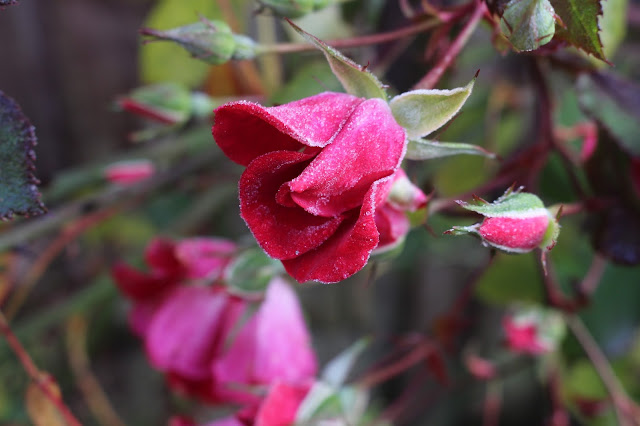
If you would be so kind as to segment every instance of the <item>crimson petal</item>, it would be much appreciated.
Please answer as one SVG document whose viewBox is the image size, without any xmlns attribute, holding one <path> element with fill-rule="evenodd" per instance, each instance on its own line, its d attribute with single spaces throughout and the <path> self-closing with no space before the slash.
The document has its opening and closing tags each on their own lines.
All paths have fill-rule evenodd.
<svg viewBox="0 0 640 426">
<path fill-rule="evenodd" d="M 285 260 L 281 261 L 288 273 L 299 282 L 314 280 L 326 283 L 333 283 L 341 281 L 356 273 L 365 266 L 373 249 L 378 245 L 379 239 L 375 218 L 376 207 L 384 202 L 389 190 L 391 182 L 391 176 L 375 181 L 365 196 L 359 215 L 355 214 L 344 221 L 339 229 L 325 242 L 317 248 L 294 259 Z"/>
<path fill-rule="evenodd" d="M 282 183 L 291 180 L 303 170 L 312 156 L 297 152 L 277 151 L 260 156 L 249 165 L 242 176 L 239 185 L 239 192 L 241 215 L 264 251 L 269 255 L 277 259 L 289 259 L 300 255 L 319 246 L 333 234 L 343 220 L 342 215 L 331 218 L 314 216 L 297 207 L 289 207 L 279 204 L 275 198 Z"/>
<path fill-rule="evenodd" d="M 357 106 L 331 144 L 322 150 L 306 169 L 297 177 L 288 183 L 291 198 L 299 205 L 311 214 L 328 217 L 335 216 L 360 205 L 364 196 L 375 181 L 395 173 L 406 150 L 404 129 L 395 121 L 387 104 L 382 99 L 369 99 Z"/>
<path fill-rule="evenodd" d="M 306 146 L 313 147 L 323 147 L 330 143 L 335 135 L 341 128 L 353 110 L 363 99 L 342 93 L 325 92 L 311 97 L 276 107 L 267 108 L 255 103 L 240 101 L 226 104 L 215 110 L 214 125 L 212 129 L 213 137 L 221 149 L 231 160 L 246 166 L 254 159 L 266 153 L 279 150 L 298 151 Z"/>
</svg>

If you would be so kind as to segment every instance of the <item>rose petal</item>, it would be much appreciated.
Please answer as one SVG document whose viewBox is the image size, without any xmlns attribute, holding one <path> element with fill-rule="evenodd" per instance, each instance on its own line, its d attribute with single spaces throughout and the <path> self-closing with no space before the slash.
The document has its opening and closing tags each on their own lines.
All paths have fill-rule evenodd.
<svg viewBox="0 0 640 426">
<path fill-rule="evenodd" d="M 276 196 L 281 185 L 299 174 L 307 164 L 311 156 L 301 153 L 285 151 L 277 151 L 260 156 L 252 162 L 242 175 L 239 185 L 240 211 L 242 216 L 261 247 L 268 254 L 277 259 L 286 259 L 295 257 L 317 247 L 330 237 L 341 224 L 343 217 L 326 218 L 314 216 L 297 207 L 287 207 L 277 203 Z"/>
<path fill-rule="evenodd" d="M 288 184 L 292 199 L 308 212 L 318 216 L 332 217 L 360 205 L 366 193 L 374 182 L 395 172 L 406 150 L 405 131 L 395 121 L 387 103 L 380 99 L 369 99 L 357 106 L 331 144 L 323 149 L 305 170 Z"/>
<path fill-rule="evenodd" d="M 194 286 L 177 287 L 167 298 L 165 302 L 156 312 L 148 328 L 145 344 L 148 355 L 153 365 L 160 370 L 175 373 L 193 380 L 204 380 L 210 375 L 210 365 L 212 358 L 219 352 L 228 332 L 228 324 L 234 322 L 241 313 L 242 306 L 223 292 L 206 287 Z"/>
<path fill-rule="evenodd" d="M 118 262 L 111 268 L 111 274 L 120 291 L 130 298 L 136 301 L 142 301 L 153 298 L 159 295 L 175 284 L 172 280 L 153 272 L 148 274 L 141 272 L 122 262 Z"/>
<path fill-rule="evenodd" d="M 237 248 L 234 242 L 219 238 L 192 238 L 183 240 L 177 243 L 175 249 L 175 256 L 186 269 L 186 277 L 192 279 L 209 278 L 215 280 L 221 275 L 224 269 L 229 263 Z"/>
<path fill-rule="evenodd" d="M 325 92 L 321 94 L 276 107 L 266 108 L 258 104 L 242 101 L 226 104 L 216 109 L 212 131 L 214 139 L 222 150 L 231 160 L 246 166 L 254 159 L 266 153 L 279 150 L 298 151 L 306 146 L 315 147 L 322 147 L 327 145 L 342 126 L 352 111 L 363 99 L 342 93 Z"/>
<path fill-rule="evenodd" d="M 300 385 L 294 385 L 277 382 L 272 385 L 264 401 L 259 408 L 255 421 L 255 426 L 280 426 L 291 425 L 295 423 L 297 411 L 310 389 L 310 384 Z"/>
<path fill-rule="evenodd" d="M 375 221 L 375 208 L 382 203 L 387 196 L 391 182 L 391 175 L 374 183 L 364 199 L 360 212 L 346 219 L 339 228 L 330 238 L 317 248 L 296 258 L 281 261 L 289 274 L 299 282 L 314 280 L 326 283 L 334 283 L 345 279 L 362 269 L 366 264 L 373 249 L 378 245 L 379 239 L 378 232 Z"/>
<path fill-rule="evenodd" d="M 214 375 L 220 383 L 255 384 L 268 384 L 276 380 L 285 380 L 289 382 L 300 382 L 314 377 L 317 371 L 317 362 L 310 343 L 310 337 L 296 295 L 289 285 L 277 276 L 270 283 L 266 293 L 266 298 L 257 312 L 239 333 L 229 350 L 214 366 Z"/>
<path fill-rule="evenodd" d="M 502 249 L 517 252 L 526 252 L 534 249 L 540 245 L 543 240 L 551 219 L 547 214 L 542 216 L 532 217 L 527 218 L 491 217 L 486 218 L 478 229 L 478 233 L 490 244 Z"/>
<path fill-rule="evenodd" d="M 375 215 L 375 220 L 379 235 L 379 243 L 377 249 L 383 249 L 387 246 L 390 246 L 399 242 L 408 232 L 410 228 L 410 223 L 405 213 L 393 207 L 388 203 L 385 203 L 377 208 Z"/>
<path fill-rule="evenodd" d="M 176 277 L 180 276 L 183 272 L 182 266 L 175 255 L 175 242 L 166 238 L 155 238 L 150 241 L 145 250 L 144 255 L 145 261 L 153 271 L 165 274 L 169 276 Z"/>
</svg>

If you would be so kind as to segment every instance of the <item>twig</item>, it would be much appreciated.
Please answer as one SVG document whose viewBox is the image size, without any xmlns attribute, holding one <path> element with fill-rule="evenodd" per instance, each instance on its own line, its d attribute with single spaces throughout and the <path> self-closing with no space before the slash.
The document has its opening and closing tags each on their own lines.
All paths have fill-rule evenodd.
<svg viewBox="0 0 640 426">
<path fill-rule="evenodd" d="M 357 382 L 357 386 L 368 387 L 372 387 L 393 377 L 407 370 L 427 358 L 434 350 L 433 345 L 422 342 L 405 356 L 398 361 L 388 366 L 380 368 L 378 370 L 368 374 Z"/>
<path fill-rule="evenodd" d="M 630 399 L 615 375 L 608 360 L 595 341 L 581 320 L 576 315 L 565 315 L 564 318 L 568 326 L 580 344 L 593 365 L 608 392 L 613 404 L 614 413 L 620 426 L 627 426 L 631 424 L 637 424 L 637 422 L 630 422 L 623 412 L 634 411 L 635 404 Z"/>
<path fill-rule="evenodd" d="M 327 44 L 335 48 L 341 48 L 356 47 L 383 43 L 422 33 L 437 26 L 443 22 L 438 19 L 430 19 L 402 28 L 388 32 L 345 39 L 337 39 L 325 41 Z M 313 45 L 306 43 L 283 43 L 272 45 L 264 45 L 260 47 L 260 53 L 273 53 L 280 54 L 307 51 L 312 51 L 316 49 Z"/>
<path fill-rule="evenodd" d="M 475 8 L 470 18 L 442 58 L 438 62 L 414 87 L 414 89 L 431 89 L 435 86 L 449 66 L 458 55 L 467 42 L 485 13 L 486 7 L 483 1 L 477 1 Z"/>
<path fill-rule="evenodd" d="M 64 418 L 69 426 L 81 426 L 81 424 L 65 404 L 61 397 L 52 392 L 49 381 L 43 378 L 46 377 L 37 367 L 30 356 L 17 338 L 13 333 L 2 311 L 0 309 L 0 332 L 5 338 L 26 372 L 32 380 L 57 409 Z"/>
</svg>

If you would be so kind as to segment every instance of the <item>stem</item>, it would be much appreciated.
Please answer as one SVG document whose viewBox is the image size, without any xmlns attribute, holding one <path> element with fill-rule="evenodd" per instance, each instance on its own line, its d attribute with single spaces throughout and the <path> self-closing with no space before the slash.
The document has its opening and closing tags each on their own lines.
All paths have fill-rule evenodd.
<svg viewBox="0 0 640 426">
<path fill-rule="evenodd" d="M 345 39 L 340 39 L 330 40 L 325 43 L 335 48 L 341 48 L 356 47 L 383 43 L 410 36 L 415 35 L 433 28 L 442 23 L 441 19 L 430 19 L 402 28 L 388 32 Z M 316 50 L 316 47 L 307 43 L 284 43 L 272 45 L 264 45 L 260 47 L 260 54 L 266 54 L 271 53 L 282 54 L 305 51 L 311 51 Z"/>
<path fill-rule="evenodd" d="M 485 2 L 477 1 L 476 6 L 471 17 L 445 54 L 439 61 L 412 89 L 432 89 L 437 83 L 446 70 L 457 56 L 468 41 L 471 35 L 486 12 Z"/>
<path fill-rule="evenodd" d="M 0 309 L 0 332 L 5 338 L 18 359 L 22 365 L 25 371 L 32 380 L 57 409 L 64 418 L 68 425 L 73 426 L 81 426 L 81 424 L 65 404 L 62 400 L 60 396 L 56 395 L 52 390 L 50 381 L 46 379 L 46 377 L 37 367 L 30 356 L 17 338 L 13 333 L 2 311 Z"/>
<path fill-rule="evenodd" d="M 388 366 L 380 368 L 376 371 L 366 375 L 365 377 L 358 381 L 357 385 L 367 388 L 375 386 L 407 370 L 413 366 L 421 362 L 429 356 L 435 349 L 430 345 L 425 343 L 421 343 L 400 360 Z"/>
<path fill-rule="evenodd" d="M 609 394 L 613 403 L 613 409 L 619 425 L 624 426 L 631 424 L 622 412 L 634 406 L 633 405 L 614 373 L 610 365 L 608 360 L 597 344 L 592 336 L 581 320 L 576 315 L 565 315 L 565 320 L 568 326 L 580 344 L 596 370 Z"/>
</svg>

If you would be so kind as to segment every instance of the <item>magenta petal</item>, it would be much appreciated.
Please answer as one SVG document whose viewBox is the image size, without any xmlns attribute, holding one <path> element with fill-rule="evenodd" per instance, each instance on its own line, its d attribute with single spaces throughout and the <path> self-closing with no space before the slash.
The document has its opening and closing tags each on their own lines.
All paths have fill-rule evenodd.
<svg viewBox="0 0 640 426">
<path fill-rule="evenodd" d="M 139 271 L 122 262 L 118 262 L 111 268 L 111 274 L 120 291 L 130 298 L 136 301 L 143 301 L 154 298 L 165 291 L 169 288 L 174 285 L 173 281 L 157 274 L 151 273 L 147 274 Z"/>
<path fill-rule="evenodd" d="M 406 150 L 404 129 L 395 121 L 387 104 L 382 99 L 369 99 L 358 105 L 331 144 L 322 150 L 305 170 L 288 184 L 292 199 L 305 210 L 315 215 L 330 217 L 359 206 L 363 198 L 374 182 L 395 172 Z"/>
<path fill-rule="evenodd" d="M 185 268 L 187 278 L 192 279 L 208 278 L 214 280 L 220 277 L 236 250 L 236 246 L 234 242 L 219 238 L 193 238 L 183 240 L 177 243 L 175 249 L 175 256 Z"/>
<path fill-rule="evenodd" d="M 327 145 L 349 116 L 352 111 L 363 99 L 342 93 L 325 92 L 321 94 L 276 107 L 266 108 L 258 104 L 242 101 L 226 104 L 215 110 L 214 124 L 212 131 L 214 139 L 225 154 L 234 161 L 245 166 L 264 153 L 281 150 L 298 151 L 306 146 L 315 147 L 323 147 Z"/>
<path fill-rule="evenodd" d="M 311 347 L 310 338 L 297 297 L 289 285 L 279 277 L 275 277 L 269 285 L 264 302 L 256 313 L 240 332 L 227 353 L 214 366 L 214 375 L 219 382 L 242 384 L 269 384 L 276 380 L 285 380 L 291 382 L 302 382 L 315 376 L 317 367 L 315 355 Z"/>
<path fill-rule="evenodd" d="M 379 243 L 377 249 L 383 249 L 387 247 L 392 246 L 400 241 L 408 232 L 410 228 L 410 223 L 405 213 L 393 207 L 388 203 L 386 203 L 378 207 L 375 214 L 375 220 L 379 235 Z"/>
<path fill-rule="evenodd" d="M 276 382 L 271 387 L 268 394 L 259 408 L 255 421 L 255 426 L 281 426 L 294 425 L 298 409 L 309 391 L 311 386 L 310 384 L 298 385 Z"/>
<path fill-rule="evenodd" d="M 329 218 L 314 216 L 297 207 L 288 207 L 277 203 L 276 196 L 281 185 L 299 174 L 308 163 L 310 156 L 301 153 L 285 151 L 276 151 L 257 158 L 248 166 L 241 178 L 239 185 L 240 211 L 243 218 L 264 251 L 271 256 L 278 259 L 286 259 L 298 256 L 317 247 L 333 234 L 343 220 L 340 216 Z"/>
<path fill-rule="evenodd" d="M 213 357 L 220 351 L 228 330 L 227 325 L 232 315 L 236 318 L 240 314 L 234 305 L 234 301 L 222 291 L 216 291 L 208 287 L 186 286 L 176 288 L 165 300 L 164 304 L 155 312 L 147 331 L 147 337 L 145 343 L 148 355 L 153 365 L 160 370 L 177 374 L 193 380 L 201 380 L 210 377 L 210 364 Z"/>
<path fill-rule="evenodd" d="M 161 273 L 175 278 L 183 273 L 182 266 L 176 257 L 174 252 L 176 243 L 169 239 L 163 238 L 154 238 L 147 246 L 144 253 L 145 261 L 154 272 Z"/>
<path fill-rule="evenodd" d="M 374 183 L 364 198 L 362 206 L 358 216 L 354 216 L 344 221 L 341 226 L 327 241 L 317 248 L 294 259 L 285 260 L 281 261 L 288 273 L 299 282 L 314 280 L 326 283 L 334 283 L 345 279 L 362 269 L 366 264 L 372 251 L 378 244 L 379 238 L 375 220 L 375 211 L 378 205 L 382 204 L 388 193 L 391 182 L 391 175 Z"/>
</svg>

